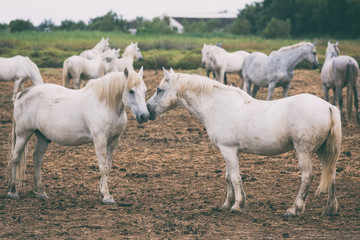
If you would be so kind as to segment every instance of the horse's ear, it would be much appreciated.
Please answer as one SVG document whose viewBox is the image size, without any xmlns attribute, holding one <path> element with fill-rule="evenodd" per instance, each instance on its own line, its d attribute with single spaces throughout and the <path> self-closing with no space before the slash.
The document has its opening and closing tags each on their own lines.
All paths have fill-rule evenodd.
<svg viewBox="0 0 360 240">
<path fill-rule="evenodd" d="M 139 71 L 138 74 L 142 80 L 143 76 L 143 66 L 142 66 Z"/>
<path fill-rule="evenodd" d="M 170 69 L 170 74 L 174 74 L 175 73 L 173 69 L 171 67 Z"/>
<path fill-rule="evenodd" d="M 102 40 L 103 42 L 104 38 L 103 36 L 101 40 Z"/>
<path fill-rule="evenodd" d="M 136 42 L 135 45 L 138 46 L 138 42 Z"/>
<path fill-rule="evenodd" d="M 108 37 L 104 40 L 108 41 L 109 39 L 109 37 Z"/>
<path fill-rule="evenodd" d="M 338 40 L 335 44 L 336 47 L 338 47 L 338 42 L 339 44 Z"/>
<path fill-rule="evenodd" d="M 128 78 L 129 73 L 127 67 L 125 67 L 124 72 L 125 77 Z"/>
<path fill-rule="evenodd" d="M 313 44 L 314 48 L 316 46 L 316 42 L 314 42 Z"/>
<path fill-rule="evenodd" d="M 168 82 L 170 78 L 170 75 L 168 71 L 163 67 L 164 75 L 166 81 Z"/>
<path fill-rule="evenodd" d="M 331 43 L 329 40 L 327 44 L 329 46 Z"/>
<path fill-rule="evenodd" d="M 117 54 L 121 53 L 120 52 L 120 48 L 119 48 L 116 50 Z"/>
</svg>

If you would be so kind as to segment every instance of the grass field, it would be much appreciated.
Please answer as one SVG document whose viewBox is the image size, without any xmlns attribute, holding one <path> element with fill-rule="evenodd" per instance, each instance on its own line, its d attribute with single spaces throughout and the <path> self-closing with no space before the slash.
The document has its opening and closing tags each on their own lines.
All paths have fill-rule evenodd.
<svg viewBox="0 0 360 240">
<path fill-rule="evenodd" d="M 158 69 L 164 66 L 169 67 L 188 69 L 195 69 L 201 66 L 201 49 L 203 44 L 214 44 L 220 42 L 227 51 L 245 50 L 250 52 L 259 51 L 267 54 L 282 47 L 304 41 L 316 42 L 319 61 L 323 64 L 326 45 L 328 40 L 337 41 L 334 39 L 321 38 L 317 39 L 281 39 L 271 40 L 253 36 L 240 36 L 227 34 L 219 35 L 147 35 L 137 36 L 116 32 L 80 31 L 56 31 L 52 32 L 28 32 L 12 33 L 2 32 L 0 36 L 0 57 L 8 57 L 19 55 L 29 56 L 39 67 L 62 67 L 63 61 L 70 56 L 79 54 L 83 50 L 92 48 L 102 37 L 108 37 L 111 47 L 115 48 L 119 48 L 123 51 L 127 45 L 137 41 L 144 57 L 144 61 L 135 63 L 136 68 L 143 66 L 147 69 Z M 349 55 L 360 61 L 360 40 L 341 40 L 339 46 L 342 55 Z M 306 67 L 306 65 L 302 65 L 299 67 Z"/>
</svg>

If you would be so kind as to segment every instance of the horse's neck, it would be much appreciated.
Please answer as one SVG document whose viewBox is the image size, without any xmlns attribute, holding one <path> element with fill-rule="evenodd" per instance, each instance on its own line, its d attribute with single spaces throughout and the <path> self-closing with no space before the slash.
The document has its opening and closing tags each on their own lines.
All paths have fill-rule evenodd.
<svg viewBox="0 0 360 240">
<path fill-rule="evenodd" d="M 126 50 L 122 56 L 122 60 L 123 59 L 131 63 L 133 63 L 135 54 L 131 53 L 133 52 L 128 52 Z"/>
<path fill-rule="evenodd" d="M 281 59 L 285 60 L 283 66 L 288 70 L 293 70 L 296 66 L 298 64 L 304 59 L 307 53 L 303 49 L 307 47 L 299 47 L 293 49 L 281 52 L 278 52 L 276 57 Z"/>
<path fill-rule="evenodd" d="M 327 53 L 325 57 L 325 61 L 328 61 L 334 59 L 336 57 L 337 57 L 335 53 L 331 52 L 329 53 Z"/>
</svg>

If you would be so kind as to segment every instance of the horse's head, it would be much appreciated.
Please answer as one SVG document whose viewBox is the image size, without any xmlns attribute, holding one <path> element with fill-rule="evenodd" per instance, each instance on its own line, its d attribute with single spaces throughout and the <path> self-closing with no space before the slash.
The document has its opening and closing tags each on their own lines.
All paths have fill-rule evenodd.
<svg viewBox="0 0 360 240">
<path fill-rule="evenodd" d="M 142 66 L 138 73 L 134 71 L 129 71 L 125 67 L 124 74 L 126 80 L 126 84 L 122 96 L 122 100 L 125 106 L 131 109 L 136 118 L 137 122 L 141 124 L 148 120 L 150 115 L 147 108 L 145 98 L 145 94 L 147 90 L 145 84 L 143 80 L 143 68 Z"/>
<path fill-rule="evenodd" d="M 153 95 L 147 102 L 147 107 L 150 114 L 149 120 L 155 120 L 157 116 L 161 115 L 167 111 L 172 109 L 176 107 L 177 105 L 177 93 L 175 89 L 170 86 L 171 78 L 174 74 L 174 72 L 171 68 L 169 73 L 165 68 L 163 68 L 164 72 L 164 77 L 161 82 L 159 86 L 157 87 L 156 91 Z"/>
<path fill-rule="evenodd" d="M 202 64 L 205 65 L 206 65 L 207 62 L 210 61 L 210 55 L 211 45 L 208 45 L 204 44 L 202 50 L 201 49 L 202 55 Z"/>
<path fill-rule="evenodd" d="M 137 41 L 136 43 L 132 43 L 128 46 L 126 48 L 124 52 L 123 57 L 126 56 L 133 56 L 131 57 L 135 58 L 140 61 L 143 57 L 138 46 L 138 45 Z"/>
<path fill-rule="evenodd" d="M 96 45 L 94 48 L 96 50 L 100 53 L 101 53 L 105 52 L 109 50 L 109 45 L 108 38 L 104 39 L 103 37 L 100 42 L 97 44 Z"/>
<path fill-rule="evenodd" d="M 310 46 L 309 51 L 306 52 L 306 55 L 304 60 L 311 64 L 312 64 L 313 69 L 315 69 L 319 66 L 319 62 L 317 56 L 316 47 L 315 49 L 316 44 L 315 43 L 310 45 L 313 45 L 311 46 Z"/>
<path fill-rule="evenodd" d="M 329 40 L 328 42 L 326 52 L 326 58 L 331 57 L 337 57 L 340 53 L 339 49 L 338 48 L 338 42 L 334 43 L 331 43 Z"/>
</svg>

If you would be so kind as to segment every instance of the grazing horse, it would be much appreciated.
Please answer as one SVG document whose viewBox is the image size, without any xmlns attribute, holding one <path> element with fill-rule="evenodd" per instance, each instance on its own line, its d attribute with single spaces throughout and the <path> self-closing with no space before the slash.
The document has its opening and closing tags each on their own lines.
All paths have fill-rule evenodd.
<svg viewBox="0 0 360 240">
<path fill-rule="evenodd" d="M 108 51 L 109 49 L 109 45 L 108 38 L 104 39 L 103 37 L 100 42 L 95 45 L 94 48 L 90 49 L 91 50 L 86 50 L 81 53 L 80 52 L 80 56 L 90 60 L 95 58 L 100 55 L 104 52 Z"/>
<path fill-rule="evenodd" d="M 241 78 L 241 73 L 243 66 L 243 62 L 245 58 L 249 55 L 249 53 L 245 51 L 238 51 L 229 53 L 229 52 L 218 46 L 213 46 L 213 45 L 209 47 L 208 56 L 213 68 L 214 69 L 216 74 L 216 78 L 220 83 L 224 83 L 224 76 L 225 72 L 228 73 L 238 73 Z"/>
<path fill-rule="evenodd" d="M 339 111 L 336 107 L 313 95 L 307 94 L 302 94 L 274 101 L 261 101 L 253 98 L 239 88 L 223 85 L 218 82 L 202 76 L 175 73 L 172 71 L 168 72 L 164 69 L 164 76 L 153 96 L 146 102 L 150 115 L 149 119 L 154 120 L 158 116 L 178 106 L 182 106 L 186 108 L 204 124 L 210 139 L 214 146 L 219 149 L 225 160 L 226 168 L 227 196 L 223 208 L 238 212 L 243 212 L 245 208 L 245 195 L 239 170 L 238 153 L 241 152 L 260 155 L 271 156 L 295 150 L 297 155 L 301 173 L 301 186 L 293 206 L 286 211 L 285 216 L 297 216 L 303 213 L 310 186 L 314 176 L 312 169 L 312 156 L 316 153 L 320 160 L 322 171 L 320 182 L 317 193 L 329 188 L 328 202 L 323 214 L 328 215 L 337 214 L 338 206 L 335 190 L 336 163 L 340 153 L 341 137 L 341 120 Z"/>
<path fill-rule="evenodd" d="M 294 72 L 294 68 L 303 60 L 304 60 L 312 64 L 314 69 L 318 67 L 319 63 L 316 55 L 315 44 L 302 42 L 297 44 L 281 48 L 277 51 L 272 52 L 268 57 L 265 53 L 256 52 L 252 53 L 244 60 L 243 69 L 243 75 L 245 84 L 244 89 L 255 98 L 256 94 L 260 87 L 268 87 L 267 100 L 271 100 L 275 87 L 283 87 L 283 97 L 287 97 Z M 251 85 L 252 83 L 255 85 L 251 94 Z"/>
<path fill-rule="evenodd" d="M 9 189 L 8 198 L 19 199 L 18 189 L 24 178 L 26 162 L 24 151 L 27 143 L 31 136 L 35 133 L 38 141 L 33 155 L 34 167 L 34 177 L 35 191 L 37 198 L 43 199 L 47 198 L 41 178 L 41 168 L 44 154 L 50 142 L 74 146 L 89 143 L 94 143 L 100 171 L 100 177 L 99 190 L 102 202 L 108 204 L 115 203 L 108 190 L 107 181 L 109 177 L 112 161 L 113 152 L 118 144 L 120 136 L 127 124 L 127 118 L 125 107 L 129 107 L 136 117 L 138 123 L 147 122 L 149 115 L 145 100 L 146 86 L 142 79 L 143 75 L 142 67 L 139 72 L 127 71 L 109 74 L 101 78 L 92 80 L 83 88 L 79 90 L 73 90 L 54 84 L 45 84 L 29 88 L 17 95 L 14 106 L 14 112 L 12 138 L 12 149 L 8 167 L 10 171 Z"/>
<path fill-rule="evenodd" d="M 324 64 L 321 73 L 322 85 L 326 101 L 329 101 L 329 89 L 332 88 L 334 93 L 333 98 L 333 105 L 336 105 L 336 101 L 338 98 L 341 114 L 342 112 L 343 104 L 342 89 L 347 86 L 347 120 L 350 121 L 351 119 L 352 105 L 352 96 L 354 93 L 354 101 L 356 112 L 357 122 L 360 123 L 359 111 L 358 109 L 359 105 L 358 94 L 359 82 L 358 78 L 359 72 L 359 66 L 356 60 L 349 56 L 339 56 L 338 42 L 332 44 L 329 40 L 326 52 L 326 56 Z"/>
<path fill-rule="evenodd" d="M 214 78 L 216 78 L 216 74 L 214 65 L 212 61 L 210 59 L 210 50 L 212 45 L 209 45 L 203 44 L 203 47 L 201 51 L 202 53 L 202 64 L 205 65 L 207 78 L 208 77 L 210 77 L 210 73 L 212 73 Z M 225 71 L 224 76 L 224 83 L 226 86 L 227 82 L 227 76 Z M 221 43 L 217 43 L 216 46 L 222 47 L 222 45 Z"/>
<path fill-rule="evenodd" d="M 29 59 L 29 57 L 24 57 L 19 55 L 9 58 L 4 58 L 0 57 L 0 81 L 14 81 L 14 88 L 13 92 L 12 101 L 14 101 L 17 92 L 20 85 L 21 92 L 24 90 L 24 81 L 29 78 L 34 85 L 42 84 L 44 83 L 39 70 L 36 64 Z"/>
<path fill-rule="evenodd" d="M 142 59 L 142 55 L 138 46 L 138 45 L 137 41 L 136 43 L 132 43 L 126 47 L 121 59 L 116 59 L 116 69 L 111 68 L 113 67 L 108 67 L 108 65 L 113 63 L 105 62 L 101 62 L 98 69 L 99 75 L 100 76 L 102 76 L 110 72 L 110 68 L 113 71 L 124 71 L 125 68 L 128 68 L 130 70 L 134 70 L 133 65 L 134 58 L 138 59 L 136 60 L 140 60 Z"/>
<path fill-rule="evenodd" d="M 103 53 L 94 59 L 90 60 L 79 56 L 72 56 L 68 58 L 64 61 L 62 74 L 63 78 L 63 83 L 65 87 L 68 87 L 69 82 L 72 78 L 73 82 L 73 89 L 79 89 L 81 84 L 81 80 L 87 80 L 97 78 L 99 77 L 98 69 L 102 62 L 108 63 L 105 65 L 107 72 L 113 72 L 116 68 L 116 61 L 118 58 L 120 49 L 115 50 L 114 48 Z"/>
</svg>

